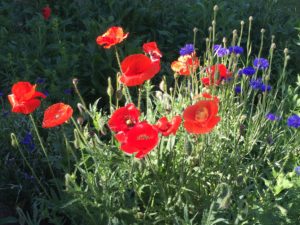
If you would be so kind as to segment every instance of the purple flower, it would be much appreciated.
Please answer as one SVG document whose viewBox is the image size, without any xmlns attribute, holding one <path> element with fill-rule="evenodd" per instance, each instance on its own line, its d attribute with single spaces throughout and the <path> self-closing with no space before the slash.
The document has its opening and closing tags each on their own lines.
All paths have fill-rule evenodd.
<svg viewBox="0 0 300 225">
<path fill-rule="evenodd" d="M 46 90 L 42 91 L 42 93 L 48 97 L 49 96 L 49 92 Z"/>
<path fill-rule="evenodd" d="M 241 93 L 242 90 L 240 85 L 237 85 L 235 88 L 235 93 Z"/>
<path fill-rule="evenodd" d="M 295 170 L 296 174 L 300 176 L 300 166 L 296 166 L 298 167 L 295 167 Z"/>
<path fill-rule="evenodd" d="M 256 70 L 252 67 L 251 66 L 244 68 L 242 71 L 242 73 L 248 76 L 250 76 L 254 74 L 255 74 Z"/>
<path fill-rule="evenodd" d="M 263 58 L 256 58 L 253 63 L 254 67 L 256 67 L 258 69 L 264 70 L 268 68 L 269 67 L 269 63 L 267 59 Z"/>
<path fill-rule="evenodd" d="M 290 127 L 299 128 L 300 126 L 300 116 L 299 116 L 295 114 L 291 116 L 287 119 L 287 125 Z"/>
<path fill-rule="evenodd" d="M 228 48 L 229 52 L 229 53 L 242 54 L 244 51 L 242 47 L 238 46 L 231 46 Z"/>
<path fill-rule="evenodd" d="M 22 144 L 27 148 L 29 152 L 33 152 L 35 148 L 35 146 L 32 134 L 29 132 L 28 131 L 23 139 L 22 138 L 21 144 Z"/>
<path fill-rule="evenodd" d="M 255 90 L 260 90 L 263 84 L 263 83 L 261 78 L 257 78 L 259 79 L 252 79 L 250 82 L 250 86 Z"/>
<path fill-rule="evenodd" d="M 271 121 L 276 121 L 282 119 L 280 117 L 272 113 L 270 113 L 266 115 L 266 119 L 267 119 Z"/>
<path fill-rule="evenodd" d="M 71 95 L 73 91 L 70 87 L 69 89 L 65 89 L 64 92 L 66 95 Z"/>
<path fill-rule="evenodd" d="M 269 91 L 273 88 L 269 85 L 262 84 L 260 89 L 261 89 L 262 92 Z"/>
<path fill-rule="evenodd" d="M 191 54 L 195 51 L 194 46 L 193 44 L 187 44 L 182 48 L 181 48 L 179 53 L 180 53 L 181 56 L 187 55 Z"/>
<path fill-rule="evenodd" d="M 229 50 L 225 48 L 224 48 L 220 45 L 214 45 L 214 51 L 217 55 L 218 57 L 222 57 L 229 54 Z"/>
<path fill-rule="evenodd" d="M 39 78 L 41 77 L 37 78 L 36 82 L 37 84 L 41 84 L 45 83 L 46 79 L 47 78 Z"/>
</svg>

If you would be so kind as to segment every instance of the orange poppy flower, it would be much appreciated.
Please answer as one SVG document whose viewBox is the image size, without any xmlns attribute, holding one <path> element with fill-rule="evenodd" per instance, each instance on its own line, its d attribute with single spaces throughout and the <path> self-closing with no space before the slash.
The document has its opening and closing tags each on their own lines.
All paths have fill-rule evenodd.
<svg viewBox="0 0 300 225">
<path fill-rule="evenodd" d="M 127 86 L 135 86 L 143 84 L 146 80 L 149 80 L 155 76 L 160 70 L 160 60 L 158 60 L 152 61 L 150 58 L 143 54 L 134 54 L 125 58 L 121 63 L 122 72 L 122 76 L 120 77 L 120 81 Z"/>
<path fill-rule="evenodd" d="M 193 54 L 189 55 L 180 56 L 177 61 L 174 61 L 171 65 L 172 70 L 175 72 L 180 73 L 178 74 L 183 75 L 187 76 L 196 71 L 196 70 L 199 66 L 200 63 L 197 57 Z"/>
<path fill-rule="evenodd" d="M 220 116 L 217 116 L 218 110 L 218 100 L 219 99 L 215 98 L 211 100 L 202 100 L 186 108 L 183 114 L 184 122 L 184 126 L 187 131 L 187 132 L 195 134 L 201 134 L 208 133 L 217 125 L 220 120 Z"/>
<path fill-rule="evenodd" d="M 164 136 L 169 136 L 171 134 L 175 135 L 180 125 L 182 120 L 180 116 L 174 116 L 170 122 L 169 122 L 167 118 L 165 117 L 160 118 L 156 124 L 156 126 L 161 134 Z"/>
<path fill-rule="evenodd" d="M 62 124 L 68 120 L 69 120 L 73 113 L 73 109 L 68 105 L 63 103 L 57 103 L 52 105 L 45 110 L 42 125 L 43 128 L 49 128 L 57 126 Z"/>
<path fill-rule="evenodd" d="M 227 70 L 226 66 L 222 64 L 217 64 L 219 65 L 214 65 L 210 67 L 206 70 L 206 73 L 209 75 L 206 77 L 204 77 L 201 79 L 203 84 L 206 86 L 213 85 L 218 85 L 220 84 L 222 80 L 230 78 L 232 75 L 232 73 L 227 71 Z M 218 79 L 215 79 L 217 74 L 218 74 Z"/>
<path fill-rule="evenodd" d="M 103 47 L 108 49 L 110 47 L 122 42 L 127 37 L 129 33 L 124 34 L 122 27 L 118 27 L 114 26 L 114 27 L 109 28 L 105 33 L 97 37 L 96 41 L 98 45 L 103 45 Z"/>
<path fill-rule="evenodd" d="M 25 114 L 29 114 L 33 112 L 39 106 L 41 102 L 38 98 L 38 97 L 45 98 L 46 96 L 42 93 L 35 90 L 37 85 L 33 85 L 28 82 L 18 82 L 12 86 L 12 94 L 8 95 L 8 99 L 12 107 L 12 112 Z"/>
</svg>

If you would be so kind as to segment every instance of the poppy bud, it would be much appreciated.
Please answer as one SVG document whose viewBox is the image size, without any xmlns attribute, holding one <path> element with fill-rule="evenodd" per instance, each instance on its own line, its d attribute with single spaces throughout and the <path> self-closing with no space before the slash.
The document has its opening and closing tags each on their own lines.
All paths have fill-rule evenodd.
<svg viewBox="0 0 300 225">
<path fill-rule="evenodd" d="M 164 92 L 168 91 L 167 90 L 166 80 L 165 75 L 159 85 L 160 90 L 162 90 Z"/>
<path fill-rule="evenodd" d="M 116 98 L 119 100 L 121 100 L 123 96 L 122 89 L 120 89 L 116 91 Z"/>
<path fill-rule="evenodd" d="M 284 50 L 284 54 L 287 55 L 288 53 L 288 48 L 285 48 Z"/>
<path fill-rule="evenodd" d="M 263 27 L 261 30 L 261 33 L 265 33 L 265 29 Z"/>
<path fill-rule="evenodd" d="M 72 82 L 74 86 L 77 86 L 78 82 L 78 79 L 77 78 L 73 78 Z"/>
<path fill-rule="evenodd" d="M 249 18 L 250 23 L 252 20 L 253 22 L 253 17 L 251 15 Z"/>
<path fill-rule="evenodd" d="M 17 148 L 18 148 L 18 141 L 14 133 L 11 133 L 11 143 L 12 147 Z"/>
<path fill-rule="evenodd" d="M 214 11 L 218 11 L 219 8 L 218 5 L 215 5 L 213 8 Z"/>
<path fill-rule="evenodd" d="M 80 126 L 81 125 L 84 123 L 84 118 L 80 116 L 80 117 L 77 118 L 77 122 Z"/>
<path fill-rule="evenodd" d="M 241 26 L 243 26 L 245 22 L 242 20 L 241 22 Z"/>
<path fill-rule="evenodd" d="M 111 79 L 109 76 L 108 80 L 108 84 L 107 93 L 109 97 L 112 97 L 114 92 L 114 90 L 111 83 Z"/>
<path fill-rule="evenodd" d="M 194 33 L 198 32 L 198 28 L 196 27 L 194 27 L 193 30 Z"/>
</svg>

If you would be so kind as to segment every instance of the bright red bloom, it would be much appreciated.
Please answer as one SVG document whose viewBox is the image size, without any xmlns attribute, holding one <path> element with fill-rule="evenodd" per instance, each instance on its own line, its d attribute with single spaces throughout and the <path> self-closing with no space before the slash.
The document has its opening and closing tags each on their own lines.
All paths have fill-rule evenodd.
<svg viewBox="0 0 300 225">
<path fill-rule="evenodd" d="M 187 76 L 191 74 L 191 72 L 194 73 L 199 66 L 200 63 L 198 58 L 193 54 L 189 55 L 180 56 L 177 61 L 172 62 L 171 67 L 173 71 L 179 73 L 180 75 L 184 75 Z"/>
<path fill-rule="evenodd" d="M 148 57 L 143 54 L 134 54 L 127 57 L 121 62 L 122 76 L 120 77 L 120 81 L 127 86 L 135 86 L 143 84 L 146 80 L 150 80 L 153 77 L 159 72 L 160 68 L 160 60 L 152 60 Z"/>
<path fill-rule="evenodd" d="M 147 54 L 149 54 L 152 61 L 159 60 L 162 56 L 162 54 L 158 48 L 157 44 L 155 43 L 157 42 L 149 42 L 144 44 L 143 45 L 143 51 Z"/>
<path fill-rule="evenodd" d="M 52 105 L 45 110 L 42 125 L 43 128 L 49 128 L 57 126 L 62 124 L 69 120 L 73 113 L 73 109 L 68 105 L 63 103 L 57 103 Z"/>
<path fill-rule="evenodd" d="M 180 116 L 174 116 L 171 121 L 170 123 L 166 117 L 164 117 L 160 118 L 157 123 L 156 126 L 158 129 L 160 133 L 162 133 L 163 136 L 170 136 L 168 135 L 173 134 L 175 135 L 180 125 L 182 120 Z"/>
<path fill-rule="evenodd" d="M 38 98 L 39 97 L 45 98 L 46 96 L 42 93 L 35 90 L 37 85 L 33 85 L 28 82 L 19 82 L 15 84 L 14 84 L 12 88 L 12 94 L 8 95 L 8 99 L 10 103 L 12 106 L 12 112 L 25 114 L 29 114 L 33 112 L 39 106 L 41 102 Z"/>
<path fill-rule="evenodd" d="M 48 20 L 51 15 L 51 8 L 48 6 L 44 7 L 42 10 L 42 14 L 45 20 Z"/>
<path fill-rule="evenodd" d="M 186 108 L 183 114 L 184 120 L 184 126 L 187 131 L 187 132 L 195 134 L 202 134 L 210 132 L 217 124 L 220 120 L 220 116 L 217 116 L 218 110 L 218 98 L 215 98 L 211 100 L 206 100 L 198 101 L 197 103 Z"/>
<path fill-rule="evenodd" d="M 217 64 L 219 65 L 214 65 L 208 68 L 206 71 L 208 75 L 208 77 L 204 77 L 202 78 L 202 82 L 205 86 L 214 85 L 219 85 L 223 79 L 226 79 L 231 77 L 232 75 L 232 73 L 227 71 L 227 70 L 226 66 L 222 64 Z M 217 76 L 219 77 L 216 77 Z M 216 79 L 217 78 L 219 79 Z"/>
<path fill-rule="evenodd" d="M 127 37 L 129 33 L 124 34 L 122 27 L 118 27 L 114 26 L 110 28 L 105 32 L 105 33 L 97 37 L 96 41 L 98 45 L 103 45 L 103 47 L 108 49 L 110 47 L 122 42 Z"/>
<path fill-rule="evenodd" d="M 158 130 L 153 125 L 149 124 L 145 121 L 137 124 L 131 129 L 127 132 L 121 132 L 116 135 L 116 137 L 121 143 L 121 150 L 129 154 L 131 154 L 136 153 L 135 157 L 138 158 L 142 158 L 147 154 L 153 149 L 155 148 L 158 143 L 159 138 L 158 135 Z"/>
<path fill-rule="evenodd" d="M 126 132 L 134 126 L 135 126 L 135 124 L 139 122 L 139 120 L 140 112 L 138 108 L 137 109 L 133 103 L 130 103 L 125 106 L 118 109 L 114 112 L 108 122 L 108 125 L 111 130 L 115 132 L 119 132 L 122 131 Z"/>
</svg>

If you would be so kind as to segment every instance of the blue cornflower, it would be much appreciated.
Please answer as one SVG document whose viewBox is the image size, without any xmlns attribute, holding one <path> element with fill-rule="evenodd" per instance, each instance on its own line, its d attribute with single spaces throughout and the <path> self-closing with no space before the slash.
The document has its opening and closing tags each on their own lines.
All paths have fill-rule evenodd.
<svg viewBox="0 0 300 225">
<path fill-rule="evenodd" d="M 38 84 L 42 84 L 45 83 L 46 79 L 47 78 L 40 78 L 40 77 L 36 79 L 36 83 Z"/>
<path fill-rule="evenodd" d="M 243 69 L 239 69 L 238 71 L 238 75 L 241 76 L 243 75 Z"/>
<path fill-rule="evenodd" d="M 49 96 L 49 92 L 46 90 L 42 91 L 42 92 L 47 98 Z"/>
<path fill-rule="evenodd" d="M 229 54 L 229 50 L 225 48 L 224 48 L 220 45 L 214 45 L 214 51 L 217 55 L 218 57 L 222 57 Z"/>
<path fill-rule="evenodd" d="M 185 46 L 181 48 L 179 52 L 181 56 L 187 55 L 191 54 L 195 51 L 194 46 L 193 44 L 186 44 Z"/>
<path fill-rule="evenodd" d="M 242 73 L 248 76 L 250 76 L 254 74 L 255 74 L 256 70 L 252 67 L 251 66 L 244 68 L 242 71 Z"/>
<path fill-rule="evenodd" d="M 263 83 L 261 78 L 257 78 L 259 79 L 252 79 L 250 82 L 250 86 L 255 90 L 260 90 L 263 84 Z"/>
<path fill-rule="evenodd" d="M 269 63 L 267 59 L 263 58 L 256 58 L 253 63 L 254 67 L 258 68 L 256 69 L 260 69 L 264 70 L 268 68 L 269 67 Z"/>
<path fill-rule="evenodd" d="M 270 113 L 266 115 L 266 119 L 267 119 L 271 121 L 276 121 L 282 119 L 280 117 L 272 113 Z"/>
<path fill-rule="evenodd" d="M 300 126 L 300 116 L 299 116 L 295 114 L 291 116 L 287 119 L 287 125 L 290 127 L 299 128 Z"/>
<path fill-rule="evenodd" d="M 261 89 L 262 92 L 269 91 L 273 88 L 269 85 L 262 84 L 260 89 Z"/>
<path fill-rule="evenodd" d="M 64 92 L 65 94 L 70 95 L 71 95 L 73 91 L 70 87 L 69 89 L 65 89 Z"/>
<path fill-rule="evenodd" d="M 238 46 L 231 46 L 228 48 L 229 52 L 229 53 L 242 54 L 244 51 L 242 47 Z"/>
<path fill-rule="evenodd" d="M 241 93 L 242 89 L 240 85 L 237 85 L 235 88 L 235 93 Z"/>
<path fill-rule="evenodd" d="M 9 115 L 9 111 L 7 110 L 3 110 L 2 115 L 2 117 L 7 117 Z"/>
<path fill-rule="evenodd" d="M 33 176 L 28 174 L 27 172 L 23 172 L 24 179 L 30 181 L 34 181 L 34 177 Z"/>
<path fill-rule="evenodd" d="M 296 174 L 300 176 L 300 166 L 296 166 L 298 167 L 295 167 L 295 170 Z"/>
<path fill-rule="evenodd" d="M 30 151 L 28 152 L 33 152 L 35 148 L 35 146 L 32 134 L 29 132 L 28 131 L 21 142 L 21 144 L 25 145 L 25 147 Z"/>
</svg>

